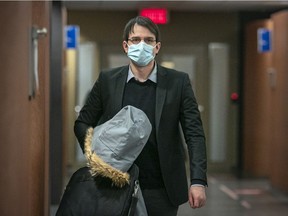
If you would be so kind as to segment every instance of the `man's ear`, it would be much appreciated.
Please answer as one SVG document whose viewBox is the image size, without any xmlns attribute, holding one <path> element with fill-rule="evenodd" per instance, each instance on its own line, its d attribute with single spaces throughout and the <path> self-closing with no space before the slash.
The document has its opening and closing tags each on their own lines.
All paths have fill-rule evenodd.
<svg viewBox="0 0 288 216">
<path fill-rule="evenodd" d="M 157 55 L 159 52 L 161 47 L 161 43 L 159 42 L 157 43 L 155 48 L 156 48 L 155 54 Z"/>
<path fill-rule="evenodd" d="M 127 55 L 128 51 L 128 45 L 126 41 L 123 41 L 122 44 L 123 50 Z"/>
</svg>

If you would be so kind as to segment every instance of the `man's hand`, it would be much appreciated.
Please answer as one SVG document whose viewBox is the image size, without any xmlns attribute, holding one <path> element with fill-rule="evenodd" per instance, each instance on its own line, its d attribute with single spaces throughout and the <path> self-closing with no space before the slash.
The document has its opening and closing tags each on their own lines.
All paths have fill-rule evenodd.
<svg viewBox="0 0 288 216">
<path fill-rule="evenodd" d="M 189 203 L 191 207 L 191 208 L 195 209 L 196 208 L 200 208 L 204 206 L 206 202 L 206 194 L 205 187 L 201 186 L 190 186 L 189 193 Z"/>
</svg>

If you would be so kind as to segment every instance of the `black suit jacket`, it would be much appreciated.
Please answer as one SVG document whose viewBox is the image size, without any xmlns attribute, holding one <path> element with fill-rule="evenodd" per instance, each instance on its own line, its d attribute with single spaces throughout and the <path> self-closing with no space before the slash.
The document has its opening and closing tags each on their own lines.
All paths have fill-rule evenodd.
<svg viewBox="0 0 288 216">
<path fill-rule="evenodd" d="M 194 181 L 200 180 L 206 183 L 206 153 L 205 138 L 197 103 L 187 74 L 157 65 L 157 77 L 155 119 L 156 135 L 161 169 L 165 187 L 171 202 L 175 205 L 180 205 L 188 200 L 188 189 L 185 165 L 185 159 L 179 126 L 180 121 L 188 149 L 190 165 L 190 179 Z M 80 112 L 79 116 L 75 122 L 74 131 L 82 149 L 87 128 L 96 126 L 105 122 L 113 117 L 122 107 L 123 96 L 129 68 L 129 66 L 125 66 L 101 72 L 89 95 L 86 103 Z"/>
</svg>

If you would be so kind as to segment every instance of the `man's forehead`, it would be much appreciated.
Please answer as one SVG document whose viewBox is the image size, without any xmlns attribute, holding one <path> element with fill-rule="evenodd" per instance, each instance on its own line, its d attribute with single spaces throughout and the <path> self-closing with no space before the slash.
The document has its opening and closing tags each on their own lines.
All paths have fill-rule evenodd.
<svg viewBox="0 0 288 216">
<path fill-rule="evenodd" d="M 139 25 L 137 23 L 131 28 L 131 32 L 130 30 L 129 35 L 140 34 L 144 34 L 148 36 L 153 37 L 155 36 L 147 27 Z"/>
</svg>

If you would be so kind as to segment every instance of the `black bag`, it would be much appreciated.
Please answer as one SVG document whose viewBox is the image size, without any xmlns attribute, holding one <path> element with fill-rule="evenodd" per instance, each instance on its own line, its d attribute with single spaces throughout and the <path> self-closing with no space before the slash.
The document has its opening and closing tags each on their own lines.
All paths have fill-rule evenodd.
<svg viewBox="0 0 288 216">
<path fill-rule="evenodd" d="M 100 176 L 94 177 L 91 174 L 88 167 L 84 167 L 77 170 L 70 179 L 66 187 L 56 214 L 56 216 L 130 216 L 134 215 L 138 196 L 139 183 L 138 180 L 139 171 L 137 166 L 134 163 L 128 172 L 130 175 L 130 182 L 121 188 L 112 185 L 111 179 Z"/>
</svg>

